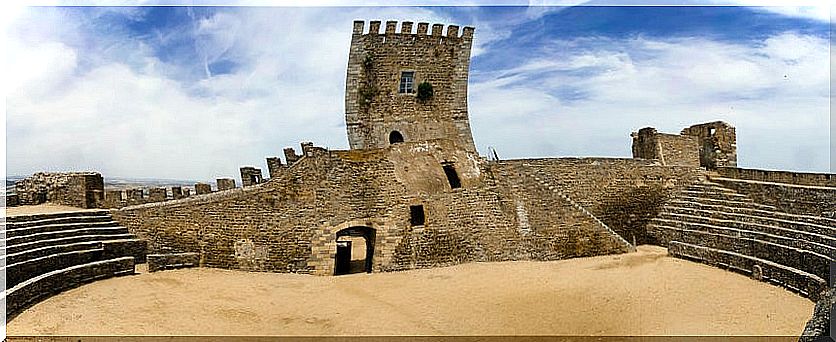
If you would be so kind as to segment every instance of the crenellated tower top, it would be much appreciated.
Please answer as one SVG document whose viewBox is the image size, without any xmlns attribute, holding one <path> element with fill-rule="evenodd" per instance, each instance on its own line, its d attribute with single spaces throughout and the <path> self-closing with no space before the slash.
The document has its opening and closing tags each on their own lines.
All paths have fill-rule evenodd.
<svg viewBox="0 0 836 342">
<path fill-rule="evenodd" d="M 353 27 L 346 82 L 346 122 L 350 149 L 381 148 L 404 141 L 423 141 L 435 139 L 446 139 L 455 141 L 463 148 L 475 152 L 467 111 L 467 86 L 471 47 L 475 28 L 450 25 L 434 24 L 408 22 L 386 21 L 381 33 L 381 21 L 355 21 Z"/>
</svg>

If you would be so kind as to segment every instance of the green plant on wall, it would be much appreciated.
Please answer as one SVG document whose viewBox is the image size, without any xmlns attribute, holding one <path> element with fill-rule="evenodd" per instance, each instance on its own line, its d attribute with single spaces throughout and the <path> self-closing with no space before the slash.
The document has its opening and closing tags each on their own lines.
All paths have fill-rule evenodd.
<svg viewBox="0 0 836 342">
<path fill-rule="evenodd" d="M 417 88 L 417 98 L 421 101 L 426 101 L 432 98 L 433 96 L 433 89 L 432 85 L 428 82 L 424 81 L 424 82 L 420 83 Z"/>
<path fill-rule="evenodd" d="M 376 86 L 375 77 L 373 70 L 374 63 L 374 59 L 373 55 L 369 54 L 364 57 L 362 64 L 364 73 L 364 79 L 359 90 L 359 105 L 362 111 L 367 112 L 370 107 L 374 97 L 378 94 L 378 90 Z"/>
</svg>

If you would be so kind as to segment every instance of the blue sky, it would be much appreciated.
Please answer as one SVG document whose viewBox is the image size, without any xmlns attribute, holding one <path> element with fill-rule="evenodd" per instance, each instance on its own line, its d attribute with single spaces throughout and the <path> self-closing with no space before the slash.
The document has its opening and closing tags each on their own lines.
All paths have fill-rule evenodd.
<svg viewBox="0 0 836 342">
<path fill-rule="evenodd" d="M 784 7 L 538 7 L 30 7 L 19 12 L 7 26 L 7 62 L 10 84 L 7 99 L 7 174 L 20 175 L 43 170 L 97 170 L 107 176 L 206 180 L 238 174 L 238 166 L 251 165 L 266 169 L 264 157 L 281 155 L 281 148 L 307 141 L 334 149 L 346 149 L 343 91 L 352 20 L 404 20 L 476 26 L 469 90 L 470 119 L 477 147 L 484 155 L 493 146 L 502 158 L 581 156 L 630 157 L 630 132 L 649 125 L 673 134 L 694 123 L 724 119 L 737 127 L 739 164 L 744 167 L 824 172 L 830 169 L 828 9 Z"/>
</svg>

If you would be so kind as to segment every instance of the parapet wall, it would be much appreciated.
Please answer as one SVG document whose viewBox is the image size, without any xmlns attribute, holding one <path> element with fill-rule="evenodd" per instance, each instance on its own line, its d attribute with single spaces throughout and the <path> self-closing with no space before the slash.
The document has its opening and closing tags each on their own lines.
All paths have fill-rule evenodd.
<svg viewBox="0 0 836 342">
<path fill-rule="evenodd" d="M 104 198 L 104 182 L 101 174 L 94 172 L 82 172 L 52 173 L 40 172 L 17 182 L 15 188 L 21 205 L 33 205 L 46 202 L 83 208 L 101 208 Z"/>
<path fill-rule="evenodd" d="M 714 170 L 723 177 L 745 180 L 750 180 L 766 182 L 773 182 L 798 185 L 820 186 L 829 187 L 836 187 L 836 175 L 828 173 L 814 173 L 752 169 L 732 167 L 720 167 Z"/>
<path fill-rule="evenodd" d="M 829 218 L 836 218 L 836 175 L 819 173 L 805 173 L 724 167 L 716 170 L 720 177 L 713 177 L 714 180 L 724 185 L 747 195 L 759 203 L 775 206 L 781 211 L 789 213 L 819 216 Z"/>
</svg>

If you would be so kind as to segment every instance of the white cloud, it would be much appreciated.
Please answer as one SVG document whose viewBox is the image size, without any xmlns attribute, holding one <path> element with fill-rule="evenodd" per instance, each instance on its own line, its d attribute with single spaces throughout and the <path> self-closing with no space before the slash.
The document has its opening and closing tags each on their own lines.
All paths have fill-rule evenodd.
<svg viewBox="0 0 836 342">
<path fill-rule="evenodd" d="M 584 49 L 565 49 L 579 43 L 571 41 L 557 41 L 523 65 L 506 70 L 498 70 L 495 75 L 511 77 L 493 79 L 480 75 L 487 80 L 471 85 L 471 117 L 475 138 L 480 147 L 492 145 L 505 157 L 576 155 L 630 156 L 630 131 L 646 126 L 653 126 L 664 132 L 676 133 L 691 124 L 724 119 L 737 127 L 741 166 L 828 171 L 829 145 L 829 76 L 826 71 L 830 61 L 827 39 L 788 32 L 768 38 L 756 44 L 738 44 L 701 39 L 683 39 L 667 40 L 640 38 L 618 40 L 599 38 L 592 41 L 585 39 Z M 584 96 L 574 99 L 560 91 L 576 91 Z"/>
</svg>

